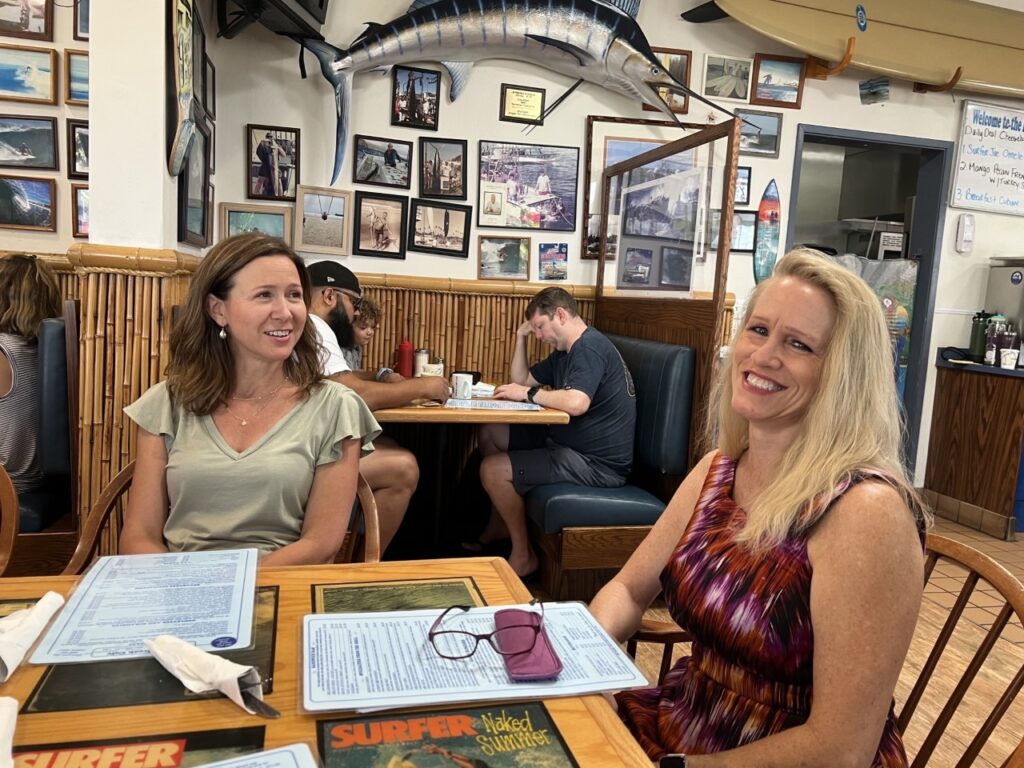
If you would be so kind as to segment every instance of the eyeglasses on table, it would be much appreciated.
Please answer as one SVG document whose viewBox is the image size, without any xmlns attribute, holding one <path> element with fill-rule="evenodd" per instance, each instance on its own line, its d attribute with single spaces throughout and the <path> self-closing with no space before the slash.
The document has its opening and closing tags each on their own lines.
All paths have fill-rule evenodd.
<svg viewBox="0 0 1024 768">
<path fill-rule="evenodd" d="M 494 651 L 503 656 L 515 655 L 531 651 L 543 626 L 544 614 L 544 602 L 535 599 L 530 602 L 530 606 L 539 605 L 541 612 L 529 614 L 538 617 L 537 622 L 509 626 L 487 633 L 480 634 L 454 629 L 443 629 L 444 622 L 469 611 L 471 606 L 455 605 L 448 608 L 435 620 L 428 633 L 428 638 L 436 653 L 443 658 L 454 660 L 467 658 L 475 654 L 481 641 L 487 641 Z M 523 632 L 526 628 L 533 632 Z"/>
</svg>

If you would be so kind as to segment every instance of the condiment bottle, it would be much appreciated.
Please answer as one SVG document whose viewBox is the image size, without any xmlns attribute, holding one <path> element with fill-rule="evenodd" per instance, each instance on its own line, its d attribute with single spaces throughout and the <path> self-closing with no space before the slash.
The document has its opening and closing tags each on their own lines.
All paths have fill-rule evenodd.
<svg viewBox="0 0 1024 768">
<path fill-rule="evenodd" d="M 425 348 L 418 348 L 414 351 L 413 364 L 413 377 L 418 377 L 422 376 L 423 366 L 429 362 L 429 349 Z"/>
<path fill-rule="evenodd" d="M 406 378 L 411 378 L 413 370 L 413 344 L 407 339 L 403 339 L 400 343 L 397 350 L 397 356 L 396 369 L 399 374 Z"/>
<path fill-rule="evenodd" d="M 438 357 L 436 360 L 436 364 L 440 366 L 440 371 L 439 369 L 438 375 L 445 378 L 445 359 L 442 357 Z"/>
</svg>

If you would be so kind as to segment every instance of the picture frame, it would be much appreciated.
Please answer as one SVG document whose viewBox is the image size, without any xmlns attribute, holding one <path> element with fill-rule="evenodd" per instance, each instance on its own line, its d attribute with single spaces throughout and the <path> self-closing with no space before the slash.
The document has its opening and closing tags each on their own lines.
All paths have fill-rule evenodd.
<svg viewBox="0 0 1024 768">
<path fill-rule="evenodd" d="M 757 219 L 757 210 L 734 210 L 730 249 L 730 253 L 753 253 L 756 235 Z M 718 238 L 721 216 L 721 209 L 712 209 L 708 218 L 708 247 L 713 250 L 718 248 Z"/>
<path fill-rule="evenodd" d="M 27 203 L 27 209 L 20 206 L 3 206 L 0 210 L 0 228 L 34 231 L 57 232 L 57 192 L 56 181 L 51 178 L 43 178 L 6 174 L 0 174 L 0 182 L 12 195 L 24 197 Z"/>
<path fill-rule="evenodd" d="M 692 248 L 665 245 L 660 248 L 659 286 L 675 290 L 687 291 L 691 290 L 692 270 L 694 259 L 694 253 Z"/>
<path fill-rule="evenodd" d="M 89 215 L 88 184 L 71 184 L 71 203 L 72 237 L 77 238 L 89 238 Z"/>
<path fill-rule="evenodd" d="M 64 97 L 65 103 L 74 105 L 89 106 L 89 52 L 85 50 L 64 49 Z"/>
<path fill-rule="evenodd" d="M 216 209 L 215 202 L 215 192 L 214 185 L 211 181 L 208 185 L 208 206 L 207 210 L 211 212 L 211 216 Z M 214 229 L 215 219 L 211 218 L 210 224 L 207 228 L 207 236 L 205 246 L 208 247 L 212 245 L 214 241 Z M 213 141 L 211 138 L 211 149 L 213 145 Z"/>
<path fill-rule="evenodd" d="M 209 56 L 204 56 L 204 65 L 205 69 L 203 106 L 211 121 L 216 119 L 216 73 L 214 65 Z"/>
<path fill-rule="evenodd" d="M 0 100 L 55 105 L 58 97 L 57 84 L 58 54 L 57 50 L 6 44 L 0 44 Z"/>
<path fill-rule="evenodd" d="M 733 201 L 735 205 L 748 205 L 750 200 L 751 170 L 751 166 L 737 166 L 736 182 Z"/>
<path fill-rule="evenodd" d="M 209 155 L 210 168 L 209 169 L 211 176 L 215 174 L 216 164 L 216 128 L 214 120 L 209 120 L 205 122 L 210 134 Z"/>
<path fill-rule="evenodd" d="M 710 100 L 747 103 L 750 97 L 753 66 L 753 59 L 716 54 L 705 54 L 701 94 Z"/>
<path fill-rule="evenodd" d="M 357 134 L 353 138 L 354 149 L 352 167 L 353 183 L 410 190 L 413 149 L 413 142 Z"/>
<path fill-rule="evenodd" d="M 206 73 L 205 67 L 206 51 L 206 37 L 202 19 L 202 15 L 198 7 L 198 0 L 193 0 L 193 10 L 191 62 L 192 91 L 193 101 L 199 116 L 205 116 L 205 99 L 206 87 L 205 83 Z"/>
<path fill-rule="evenodd" d="M 529 265 L 531 254 L 531 238 L 527 236 L 478 235 L 478 278 L 523 281 L 529 281 Z"/>
<path fill-rule="evenodd" d="M 477 226 L 511 229 L 536 229 L 573 232 L 576 226 L 579 147 L 527 144 L 480 139 L 479 146 Z"/>
<path fill-rule="evenodd" d="M 781 56 L 757 53 L 754 60 L 753 88 L 749 104 L 794 109 L 800 109 L 806 73 L 807 58 L 801 57 Z"/>
<path fill-rule="evenodd" d="M 53 117 L 6 114 L 0 114 L 0 168 L 18 168 L 38 170 L 58 170 L 59 158 L 57 135 L 57 119 Z"/>
<path fill-rule="evenodd" d="M 178 241 L 202 247 L 206 244 L 210 219 L 208 190 L 209 180 L 209 147 L 210 135 L 204 121 L 197 121 L 192 140 L 188 149 L 182 174 L 178 178 Z"/>
<path fill-rule="evenodd" d="M 509 122 L 541 126 L 544 122 L 546 89 L 502 83 L 501 90 L 499 112 L 499 120 Z"/>
<path fill-rule="evenodd" d="M 468 145 L 466 140 L 454 139 L 438 139 L 422 136 L 419 140 L 419 182 L 420 196 L 424 198 L 467 200 L 466 172 L 468 163 Z"/>
<path fill-rule="evenodd" d="M 564 281 L 568 279 L 568 243 L 558 242 L 554 243 L 538 243 L 538 279 L 542 281 Z"/>
<path fill-rule="evenodd" d="M 617 287 L 624 288 L 645 288 L 653 286 L 654 268 L 654 248 L 650 247 L 629 246 L 624 248 L 622 264 L 617 283 Z"/>
<path fill-rule="evenodd" d="M 472 212 L 471 206 L 440 202 L 434 199 L 425 199 L 413 198 L 411 204 L 408 227 L 408 249 L 426 253 L 463 258 L 468 258 Z"/>
<path fill-rule="evenodd" d="M 783 115 L 778 112 L 768 112 L 745 109 L 736 109 L 734 113 L 745 121 L 740 123 L 740 146 L 738 154 L 775 158 L 779 157 Z"/>
<path fill-rule="evenodd" d="M 295 202 L 296 189 L 300 181 L 300 130 L 296 128 L 255 124 L 248 124 L 246 128 L 247 150 L 246 158 L 247 186 L 247 198 Z"/>
<path fill-rule="evenodd" d="M 297 189 L 294 229 L 293 247 L 298 251 L 343 256 L 351 254 L 351 240 L 352 192 L 326 187 L 300 185 Z"/>
<path fill-rule="evenodd" d="M 73 29 L 73 39 L 80 41 L 89 41 L 90 0 L 74 0 Z"/>
<path fill-rule="evenodd" d="M 686 87 L 690 87 L 692 55 L 690 50 L 659 47 L 650 48 L 655 56 L 662 64 L 666 71 Z M 688 114 L 689 102 L 688 94 L 681 94 L 673 92 L 666 88 L 657 88 L 657 94 L 669 107 L 672 112 L 678 114 Z M 644 103 L 643 110 L 658 112 L 657 108 Z"/>
<path fill-rule="evenodd" d="M 406 245 L 406 225 L 409 199 L 403 196 L 361 191 L 356 190 L 353 223 L 353 236 L 352 253 L 360 255 L 399 259 L 405 259 Z"/>
<path fill-rule="evenodd" d="M 89 175 L 89 120 L 70 119 L 66 120 L 67 128 L 66 134 L 67 142 L 66 147 L 68 162 L 67 175 L 68 179 L 88 179 Z"/>
<path fill-rule="evenodd" d="M 292 241 L 292 219 L 293 211 L 292 206 L 243 203 L 221 202 L 218 207 L 219 217 L 219 231 L 221 239 L 235 235 L 251 232 L 257 232 L 278 238 L 291 245 Z"/>
<path fill-rule="evenodd" d="M 0 35 L 7 37 L 12 37 L 47 42 L 52 42 L 54 38 L 54 0 L 35 0 L 35 2 L 9 2 L 0 6 Z"/>
<path fill-rule="evenodd" d="M 391 112 L 391 125 L 437 131 L 440 106 L 440 89 L 441 75 L 440 71 L 404 66 L 393 66 L 392 71 Z"/>
<path fill-rule="evenodd" d="M 169 7 L 168 32 L 166 44 L 173 60 L 167 69 L 166 100 L 167 163 L 168 173 L 173 177 L 180 176 L 194 129 L 193 68 L 193 9 L 191 0 L 173 0 Z"/>
</svg>

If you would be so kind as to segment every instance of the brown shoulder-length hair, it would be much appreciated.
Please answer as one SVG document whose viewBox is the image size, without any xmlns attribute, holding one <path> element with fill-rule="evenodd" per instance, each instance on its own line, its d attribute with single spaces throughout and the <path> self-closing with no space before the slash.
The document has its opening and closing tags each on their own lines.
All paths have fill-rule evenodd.
<svg viewBox="0 0 1024 768">
<path fill-rule="evenodd" d="M 211 249 L 193 275 L 185 302 L 170 333 L 170 361 L 166 373 L 170 394 L 175 401 L 196 415 L 209 415 L 230 393 L 234 379 L 234 361 L 228 344 L 219 337 L 220 328 L 208 314 L 207 303 L 210 294 L 222 300 L 227 299 L 239 271 L 256 259 L 273 256 L 285 256 L 295 264 L 302 289 L 303 299 L 308 311 L 310 299 L 310 284 L 303 260 L 282 240 L 260 234 L 243 234 L 224 239 Z M 306 324 L 292 354 L 284 363 L 286 376 L 305 395 L 322 380 L 316 333 L 307 315 Z"/>
<path fill-rule="evenodd" d="M 0 332 L 21 336 L 31 342 L 36 341 L 42 319 L 61 316 L 61 297 L 56 277 L 48 265 L 37 257 L 25 254 L 10 254 L 0 258 Z"/>
</svg>

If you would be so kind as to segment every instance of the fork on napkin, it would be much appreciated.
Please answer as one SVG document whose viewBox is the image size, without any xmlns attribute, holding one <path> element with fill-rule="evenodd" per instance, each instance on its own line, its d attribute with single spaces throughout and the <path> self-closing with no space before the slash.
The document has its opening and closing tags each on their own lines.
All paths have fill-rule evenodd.
<svg viewBox="0 0 1024 768">
<path fill-rule="evenodd" d="M 31 607 L 14 612 L 0 619 L 0 683 L 6 682 L 21 663 L 27 653 L 54 615 L 64 604 L 64 598 L 58 593 L 51 591 L 45 594 Z"/>
</svg>

